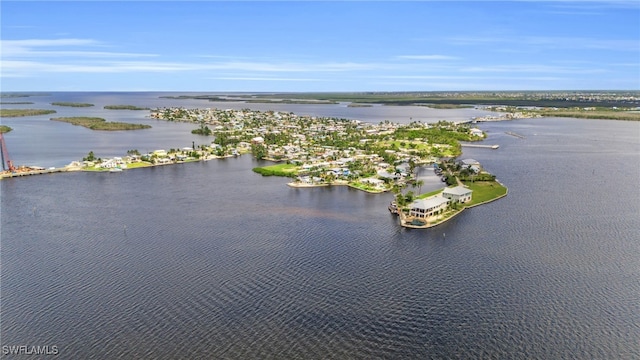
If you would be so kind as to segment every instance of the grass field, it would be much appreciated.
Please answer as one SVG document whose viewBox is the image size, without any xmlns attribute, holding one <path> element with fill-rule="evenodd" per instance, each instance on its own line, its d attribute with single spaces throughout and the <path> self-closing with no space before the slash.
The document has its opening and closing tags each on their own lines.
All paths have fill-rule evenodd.
<svg viewBox="0 0 640 360">
<path fill-rule="evenodd" d="M 472 196 L 472 201 L 466 204 L 466 206 L 471 206 L 475 205 L 504 196 L 507 192 L 507 188 L 495 181 L 482 181 L 480 182 L 465 182 L 465 185 L 469 187 L 473 191 Z"/>
<path fill-rule="evenodd" d="M 253 168 L 253 171 L 260 174 L 264 176 L 279 176 L 292 177 L 296 175 L 300 169 L 300 167 L 292 164 L 281 163 L 283 164 L 277 164 L 263 167 L 259 167 Z"/>
</svg>

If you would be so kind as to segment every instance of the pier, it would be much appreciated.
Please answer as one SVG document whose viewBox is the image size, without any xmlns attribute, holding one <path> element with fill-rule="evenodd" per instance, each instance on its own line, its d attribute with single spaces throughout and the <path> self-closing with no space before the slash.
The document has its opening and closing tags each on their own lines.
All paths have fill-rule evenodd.
<svg viewBox="0 0 640 360">
<path fill-rule="evenodd" d="M 46 174 L 63 172 L 76 171 L 82 170 L 80 168 L 70 167 L 63 167 L 61 168 L 37 169 L 20 169 L 20 168 L 13 172 L 7 171 L 0 173 L 0 179 L 6 178 L 19 177 L 25 176 Z"/>
<path fill-rule="evenodd" d="M 466 147 L 481 148 L 498 149 L 499 147 L 499 145 L 489 145 L 471 144 L 461 144 L 462 147 Z"/>
</svg>

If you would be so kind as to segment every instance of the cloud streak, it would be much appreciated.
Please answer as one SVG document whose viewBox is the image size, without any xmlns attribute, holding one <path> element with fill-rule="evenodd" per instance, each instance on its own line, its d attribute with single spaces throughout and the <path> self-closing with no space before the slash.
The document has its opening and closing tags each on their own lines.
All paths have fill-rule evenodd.
<svg viewBox="0 0 640 360">
<path fill-rule="evenodd" d="M 406 60 L 456 60 L 460 58 L 454 56 L 442 55 L 435 54 L 433 55 L 402 55 L 396 56 L 396 58 Z"/>
</svg>

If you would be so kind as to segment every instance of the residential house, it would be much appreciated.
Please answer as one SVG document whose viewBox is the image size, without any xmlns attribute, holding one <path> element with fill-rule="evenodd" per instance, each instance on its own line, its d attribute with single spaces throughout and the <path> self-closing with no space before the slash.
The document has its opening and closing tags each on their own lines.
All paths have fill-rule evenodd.
<svg viewBox="0 0 640 360">
<path fill-rule="evenodd" d="M 411 203 L 409 215 L 414 217 L 425 218 L 437 215 L 441 213 L 446 209 L 448 204 L 451 201 L 447 198 L 439 196 L 435 196 L 430 198 L 416 200 Z"/>
<path fill-rule="evenodd" d="M 465 203 L 471 201 L 472 195 L 472 190 L 461 186 L 454 187 L 448 187 L 443 190 L 442 196 L 451 200 L 455 202 L 461 203 Z"/>
</svg>

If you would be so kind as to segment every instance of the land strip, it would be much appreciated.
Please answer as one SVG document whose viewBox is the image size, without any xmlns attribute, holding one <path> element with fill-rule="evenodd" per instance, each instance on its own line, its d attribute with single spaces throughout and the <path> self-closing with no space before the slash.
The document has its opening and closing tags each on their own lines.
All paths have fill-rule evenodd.
<svg viewBox="0 0 640 360">
<path fill-rule="evenodd" d="M 53 105 L 57 106 L 74 107 L 91 107 L 95 105 L 93 104 L 88 103 L 84 103 L 64 102 L 54 102 L 50 104 Z"/>
<path fill-rule="evenodd" d="M 60 117 L 58 118 L 52 118 L 49 120 L 55 121 L 66 122 L 75 125 L 82 126 L 88 128 L 92 130 L 105 130 L 110 131 L 127 130 L 131 130 L 146 129 L 151 128 L 151 126 L 142 124 L 136 124 L 117 122 L 106 122 L 106 120 L 102 118 L 94 117 Z"/>
</svg>

